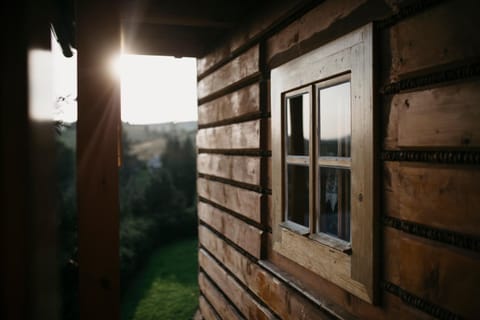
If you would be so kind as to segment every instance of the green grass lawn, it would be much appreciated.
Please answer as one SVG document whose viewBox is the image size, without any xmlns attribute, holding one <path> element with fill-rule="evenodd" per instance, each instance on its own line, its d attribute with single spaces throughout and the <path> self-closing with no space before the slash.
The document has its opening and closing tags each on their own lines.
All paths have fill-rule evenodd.
<svg viewBox="0 0 480 320">
<path fill-rule="evenodd" d="M 183 240 L 158 248 L 154 251 L 144 267 L 125 293 L 122 303 L 122 320 L 142 320 L 159 319 L 163 320 L 174 319 L 192 319 L 198 305 L 198 293 L 197 274 L 198 270 L 197 249 L 197 239 Z"/>
</svg>

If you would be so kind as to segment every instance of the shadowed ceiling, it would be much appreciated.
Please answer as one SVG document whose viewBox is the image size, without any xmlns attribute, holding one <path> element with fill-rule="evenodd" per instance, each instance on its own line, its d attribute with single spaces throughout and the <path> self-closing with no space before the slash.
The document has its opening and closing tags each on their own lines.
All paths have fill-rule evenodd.
<svg viewBox="0 0 480 320">
<path fill-rule="evenodd" d="M 259 8 L 260 4 L 265 5 L 266 1 L 240 0 L 221 1 L 217 0 L 142 0 L 126 1 L 119 2 L 122 14 L 121 18 L 126 53 L 201 57 L 219 42 L 241 22 L 249 17 L 253 12 Z M 73 0 L 56 0 L 56 13 L 53 20 L 54 28 L 66 56 L 70 56 L 69 47 L 75 47 L 74 14 Z"/>
<path fill-rule="evenodd" d="M 253 10 L 258 1 L 249 0 L 237 1 L 203 0 L 199 1 L 183 0 L 171 0 L 167 1 L 140 1 L 124 2 L 122 23 L 125 39 L 126 52 L 145 54 L 160 54 L 180 56 L 203 56 L 216 42 L 220 40 Z"/>
</svg>

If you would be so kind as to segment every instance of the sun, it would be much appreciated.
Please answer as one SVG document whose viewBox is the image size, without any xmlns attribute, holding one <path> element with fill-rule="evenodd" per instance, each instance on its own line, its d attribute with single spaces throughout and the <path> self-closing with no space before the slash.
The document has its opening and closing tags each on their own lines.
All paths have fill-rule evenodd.
<svg viewBox="0 0 480 320">
<path fill-rule="evenodd" d="M 109 70 L 112 75 L 116 78 L 121 79 L 124 67 L 123 65 L 124 63 L 124 59 L 122 54 L 115 54 L 111 59 L 109 65 Z"/>
</svg>

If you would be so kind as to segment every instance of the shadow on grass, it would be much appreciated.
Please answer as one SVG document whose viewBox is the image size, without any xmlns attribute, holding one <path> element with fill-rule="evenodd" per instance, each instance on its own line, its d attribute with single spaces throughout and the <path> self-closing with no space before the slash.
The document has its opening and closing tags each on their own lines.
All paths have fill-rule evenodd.
<svg viewBox="0 0 480 320">
<path fill-rule="evenodd" d="M 136 277 L 122 299 L 122 320 L 179 319 L 192 319 L 198 305 L 198 293 L 197 274 L 198 270 L 197 247 L 197 239 L 182 240 L 155 249 L 145 266 Z"/>
</svg>

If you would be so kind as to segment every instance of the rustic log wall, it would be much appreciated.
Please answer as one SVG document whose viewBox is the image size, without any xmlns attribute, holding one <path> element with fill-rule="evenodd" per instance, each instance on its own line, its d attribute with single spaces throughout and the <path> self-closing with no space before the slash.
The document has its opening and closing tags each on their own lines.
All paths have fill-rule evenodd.
<svg viewBox="0 0 480 320">
<path fill-rule="evenodd" d="M 199 253 L 200 312 L 204 319 L 335 319 L 473 319 L 480 314 L 480 254 L 480 226 L 478 197 L 480 188 L 480 81 L 480 37 L 475 33 L 480 27 L 480 3 L 475 0 L 341 0 L 343 1 L 282 1 L 263 8 L 213 51 L 198 61 L 199 127 L 198 137 Z M 271 172 L 269 82 L 270 70 L 374 20 L 377 42 L 375 47 L 377 82 L 375 90 L 379 107 L 378 126 L 381 187 L 378 196 L 382 204 L 379 224 L 381 261 L 380 304 L 374 307 L 274 252 L 271 247 Z"/>
</svg>

